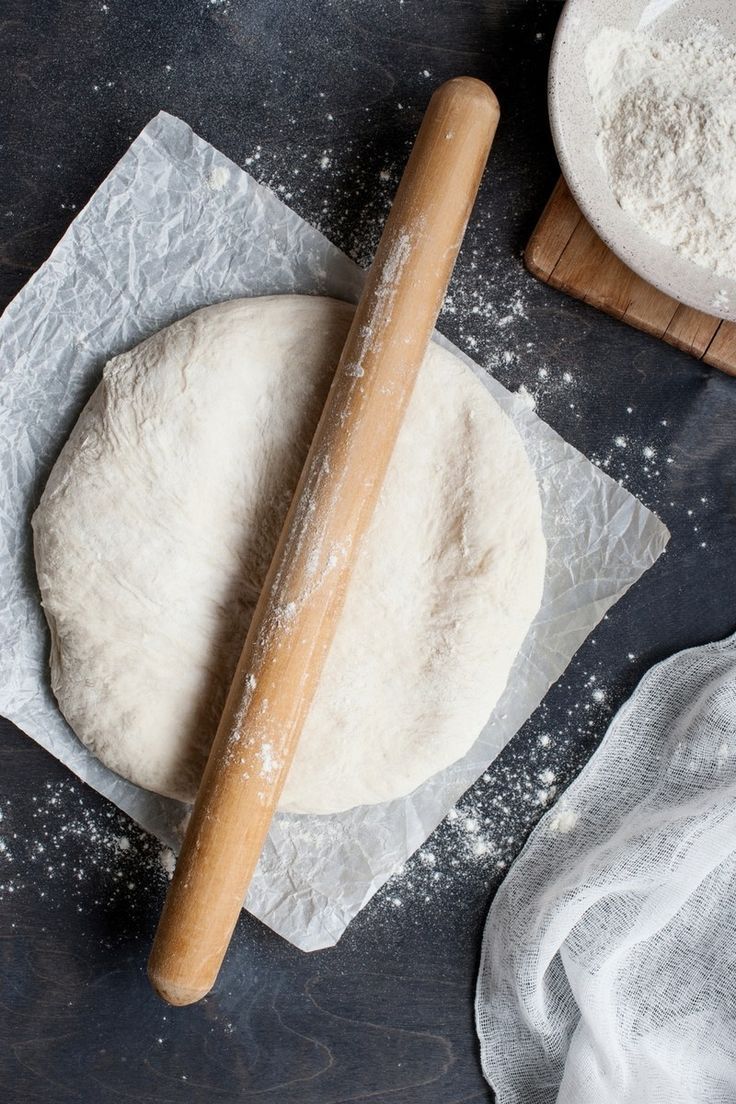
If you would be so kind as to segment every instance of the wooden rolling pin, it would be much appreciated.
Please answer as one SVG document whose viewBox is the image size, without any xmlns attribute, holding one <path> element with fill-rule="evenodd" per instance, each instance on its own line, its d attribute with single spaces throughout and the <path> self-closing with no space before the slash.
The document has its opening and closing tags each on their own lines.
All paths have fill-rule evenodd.
<svg viewBox="0 0 736 1104">
<path fill-rule="evenodd" d="M 395 443 L 449 281 L 497 125 L 499 110 L 493 91 L 477 79 L 459 78 L 442 85 L 431 99 L 388 218 L 310 450 L 257 605 L 205 771 L 152 948 L 148 970 L 153 987 L 169 1004 L 182 1005 L 197 1001 L 211 989 L 220 968 L 279 799 L 333 637 L 360 542 L 371 521 Z"/>
</svg>

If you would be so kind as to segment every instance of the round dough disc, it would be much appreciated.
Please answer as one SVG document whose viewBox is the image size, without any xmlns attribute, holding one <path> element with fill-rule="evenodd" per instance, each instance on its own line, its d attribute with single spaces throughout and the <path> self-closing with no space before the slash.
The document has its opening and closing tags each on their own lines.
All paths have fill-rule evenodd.
<svg viewBox="0 0 736 1104">
<path fill-rule="evenodd" d="M 52 637 L 51 684 L 63 713 L 81 740 L 109 767 L 143 787 L 187 801 L 192 801 L 253 610 L 351 321 L 351 305 L 306 295 L 228 301 L 196 312 L 110 362 L 53 470 L 33 520 L 37 573 Z M 503 691 L 511 666 L 541 600 L 546 552 L 536 480 L 515 427 L 469 368 L 453 355 L 433 344 L 418 377 L 371 528 L 365 537 L 335 636 L 279 807 L 292 812 L 329 813 L 402 796 L 467 752 Z"/>
</svg>

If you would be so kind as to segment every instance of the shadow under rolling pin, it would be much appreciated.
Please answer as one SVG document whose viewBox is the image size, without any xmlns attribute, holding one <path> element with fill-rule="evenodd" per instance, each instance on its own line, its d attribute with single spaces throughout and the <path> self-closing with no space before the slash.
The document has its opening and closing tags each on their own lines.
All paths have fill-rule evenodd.
<svg viewBox="0 0 736 1104">
<path fill-rule="evenodd" d="M 454 265 L 498 123 L 499 107 L 490 87 L 473 78 L 458 78 L 440 86 L 431 99 L 390 212 L 319 423 L 262 590 L 217 731 L 155 937 L 147 971 L 153 987 L 169 1004 L 186 1005 L 202 998 L 215 982 L 279 799 L 335 630 L 361 539 L 370 523 L 395 443 Z"/>
</svg>

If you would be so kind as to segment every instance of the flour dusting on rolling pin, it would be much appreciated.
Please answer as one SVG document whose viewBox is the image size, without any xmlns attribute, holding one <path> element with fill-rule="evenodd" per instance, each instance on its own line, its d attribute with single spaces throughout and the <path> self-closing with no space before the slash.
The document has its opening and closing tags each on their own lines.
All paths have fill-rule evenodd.
<svg viewBox="0 0 736 1104">
<path fill-rule="evenodd" d="M 598 154 L 617 202 L 647 233 L 692 262 L 722 276 L 736 276 L 736 46 L 711 25 L 699 20 L 688 38 L 660 40 L 648 32 L 629 32 L 607 27 L 596 36 L 586 51 L 586 73 L 597 116 Z"/>
</svg>

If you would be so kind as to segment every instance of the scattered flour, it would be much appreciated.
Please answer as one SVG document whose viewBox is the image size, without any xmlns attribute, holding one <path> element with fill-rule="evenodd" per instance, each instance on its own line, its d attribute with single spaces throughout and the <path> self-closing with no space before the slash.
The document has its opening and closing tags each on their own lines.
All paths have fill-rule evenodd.
<svg viewBox="0 0 736 1104">
<path fill-rule="evenodd" d="M 511 744 L 413 857 L 397 873 L 371 907 L 396 909 L 414 901 L 429 902 L 443 886 L 453 893 L 456 886 L 474 880 L 485 892 L 503 877 L 532 828 L 586 761 L 623 694 L 592 685 L 597 677 L 578 670 L 576 660 L 555 689 L 556 704 L 543 702 L 530 722 L 524 744 Z M 138 894 L 146 896 L 151 880 L 163 888 L 175 869 L 175 853 L 142 832 L 112 806 L 100 811 L 86 810 L 87 798 L 73 781 L 48 787 L 38 798 L 28 834 L 28 810 L 18 810 L 18 833 L 8 815 L 0 828 L 0 897 L 21 888 L 52 901 L 70 886 L 80 909 L 88 906 L 92 888 L 96 898 L 112 903 L 122 894 L 133 909 Z M 532 364 L 533 392 L 522 386 L 517 394 L 526 405 L 563 403 L 576 410 L 578 396 L 589 384 L 586 370 L 555 372 L 542 362 L 544 351 L 537 343 L 532 307 L 537 286 L 518 259 L 510 265 L 507 249 L 487 246 L 497 238 L 498 211 L 492 205 L 480 205 L 473 216 L 482 248 L 474 246 L 471 226 L 438 326 L 462 348 L 507 384 L 516 386 L 519 367 Z M 388 160 L 378 146 L 368 159 L 347 139 L 320 152 L 283 140 L 277 153 L 263 141 L 240 158 L 242 165 L 365 267 L 370 262 L 400 177 L 404 158 Z M 637 477 L 643 460 L 659 476 L 656 460 L 666 445 L 655 433 L 644 444 L 623 432 L 628 448 L 614 446 L 597 461 L 616 478 Z M 304 817 L 302 835 L 294 838 L 294 848 L 310 846 L 316 831 L 325 832 L 319 823 Z M 571 814 L 561 805 L 549 821 L 556 831 L 572 831 Z M 559 700 L 568 703 L 560 722 Z M 420 909 L 417 922 L 426 922 L 426 911 Z M 218 179 L 206 181 L 215 191 Z"/>
<path fill-rule="evenodd" d="M 549 822 L 549 827 L 551 831 L 564 834 L 568 834 L 576 827 L 578 820 L 578 814 L 573 811 L 562 806 L 553 814 Z"/>
<path fill-rule="evenodd" d="M 362 147 L 347 137 L 340 147 L 327 145 L 318 156 L 295 141 L 282 140 L 278 145 L 255 144 L 241 160 L 242 166 L 365 268 L 373 257 L 411 145 L 410 135 L 403 150 L 387 159 L 384 147 Z M 529 297 L 537 290 L 518 255 L 510 263 L 508 250 L 486 244 L 499 242 L 505 216 L 493 205 L 477 204 L 437 327 L 478 363 L 503 379 L 505 373 L 535 354 L 535 320 L 529 309 Z"/>
<path fill-rule="evenodd" d="M 172 876 L 176 860 L 173 851 L 140 829 L 110 803 L 101 808 L 90 803 L 88 795 L 74 779 L 50 785 L 22 804 L 6 802 L 0 816 L 3 832 L 0 842 L 0 900 L 20 892 L 36 895 L 52 908 L 56 898 L 72 898 L 79 912 L 85 911 L 91 903 L 112 908 L 124 897 L 126 910 L 132 913 L 139 907 L 150 907 L 151 888 L 158 884 L 161 890 Z"/>
<path fill-rule="evenodd" d="M 593 658 L 576 659 L 555 688 L 556 704 L 545 700 L 530 721 L 523 741 L 513 741 L 439 826 L 422 848 L 398 871 L 367 910 L 404 910 L 405 922 L 427 923 L 426 904 L 445 893 L 454 894 L 462 885 L 486 894 L 505 874 L 534 826 L 587 760 L 622 697 L 624 689 L 604 687 L 605 669 L 594 660 L 595 637 L 591 639 Z M 0 899 L 19 892 L 41 898 L 49 909 L 63 896 L 70 896 L 81 913 L 93 905 L 117 909 L 121 902 L 127 914 L 150 908 L 152 886 L 162 893 L 176 866 L 175 853 L 142 831 L 112 805 L 93 805 L 74 779 L 50 785 L 16 809 L 6 801 L 0 811 Z M 315 845 L 340 847 L 345 828 L 338 818 L 300 818 L 292 839 L 296 854 Z M 550 822 L 552 830 L 566 833 L 576 827 L 563 800 Z"/>
<path fill-rule="evenodd" d="M 527 388 L 523 383 L 518 388 L 516 392 L 521 404 L 522 408 L 528 410 L 534 410 L 536 407 L 536 398 Z"/>
<path fill-rule="evenodd" d="M 219 165 L 212 169 L 207 178 L 208 187 L 215 192 L 220 191 L 227 187 L 230 180 L 230 173 L 225 166 Z"/>
<path fill-rule="evenodd" d="M 522 736 L 515 738 L 448 815 L 419 851 L 404 864 L 367 909 L 390 912 L 402 907 L 403 922 L 426 926 L 429 904 L 461 890 L 471 899 L 474 894 L 486 894 L 502 880 L 538 820 L 551 809 L 548 829 L 565 835 L 575 830 L 578 816 L 565 804 L 564 790 L 588 760 L 613 715 L 632 687 L 631 676 L 615 686 L 607 684 L 608 673 L 604 660 L 596 657 L 597 639 L 594 635 L 529 721 Z M 628 661 L 641 667 L 641 661 L 631 653 Z"/>
<path fill-rule="evenodd" d="M 647 233 L 691 261 L 718 274 L 732 276 L 736 271 L 736 47 L 714 27 L 698 20 L 691 35 L 681 40 L 660 40 L 646 32 L 628 32 L 610 28 L 602 30 L 587 49 L 585 62 L 588 82 L 598 114 L 598 152 L 617 202 Z"/>
<path fill-rule="evenodd" d="M 172 879 L 176 864 L 176 856 L 174 852 L 171 848 L 164 846 L 159 853 L 159 860 L 161 867 L 169 879 Z"/>
</svg>

